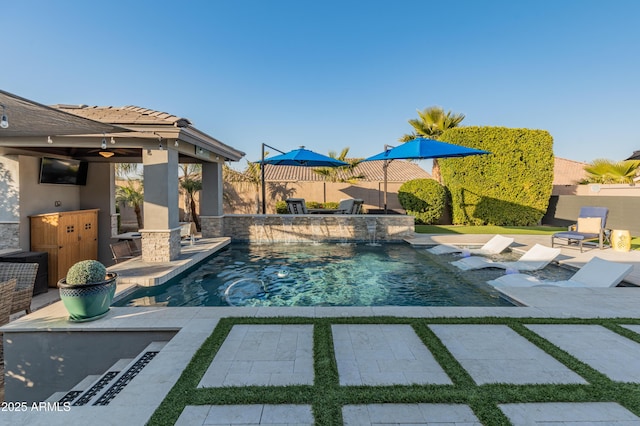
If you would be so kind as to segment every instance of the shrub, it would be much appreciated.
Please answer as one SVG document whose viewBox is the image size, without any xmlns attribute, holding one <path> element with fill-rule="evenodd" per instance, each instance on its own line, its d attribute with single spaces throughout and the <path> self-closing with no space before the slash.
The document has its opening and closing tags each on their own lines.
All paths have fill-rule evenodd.
<svg viewBox="0 0 640 426">
<path fill-rule="evenodd" d="M 552 189 L 554 160 L 551 135 L 545 130 L 518 129 L 495 127 L 460 127 L 445 131 L 440 137 L 442 141 L 489 151 L 492 154 L 439 160 L 441 176 L 451 195 L 451 204 L 453 224 L 516 226 L 529 226 L 539 224 L 547 209 Z"/>
<path fill-rule="evenodd" d="M 75 263 L 68 271 L 66 277 L 66 283 L 70 285 L 75 285 L 101 282 L 105 280 L 106 274 L 106 267 L 98 261 L 94 260 L 86 260 Z"/>
<path fill-rule="evenodd" d="M 322 203 L 314 201 L 310 201 L 305 203 L 307 208 L 316 209 L 337 209 L 339 202 L 330 202 Z M 281 200 L 276 202 L 276 214 L 289 214 L 288 208 L 285 200 Z"/>
<path fill-rule="evenodd" d="M 446 203 L 446 189 L 434 179 L 415 179 L 405 182 L 400 188 L 398 194 L 398 198 L 401 205 L 410 215 L 415 216 L 416 224 L 432 224 L 437 222 L 442 217 Z"/>
<path fill-rule="evenodd" d="M 327 202 L 325 203 L 323 208 L 328 209 L 337 209 L 339 205 L 339 202 Z"/>
<path fill-rule="evenodd" d="M 276 213 L 279 214 L 288 214 L 288 208 L 286 202 L 287 201 L 282 200 L 276 202 Z"/>
<path fill-rule="evenodd" d="M 323 207 L 322 203 L 315 201 L 306 201 L 305 203 L 307 208 L 310 209 L 319 209 L 323 208 Z"/>
</svg>

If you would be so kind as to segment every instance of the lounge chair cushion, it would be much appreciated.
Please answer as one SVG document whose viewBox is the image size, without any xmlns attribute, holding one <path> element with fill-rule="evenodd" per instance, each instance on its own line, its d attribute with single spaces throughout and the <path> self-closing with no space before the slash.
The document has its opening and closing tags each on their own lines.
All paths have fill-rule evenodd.
<svg viewBox="0 0 640 426">
<path fill-rule="evenodd" d="M 598 233 L 582 233 L 575 231 L 564 231 L 553 234 L 552 238 L 560 238 L 572 240 L 586 240 L 598 238 Z"/>
<path fill-rule="evenodd" d="M 480 248 L 475 248 L 468 249 L 469 253 L 473 254 L 488 255 L 498 254 L 505 250 L 509 245 L 513 243 L 514 238 L 506 237 L 500 235 L 496 235 L 492 238 Z M 453 245 L 441 244 L 428 249 L 426 250 L 433 254 L 445 254 L 461 252 L 467 250 Z"/>
<path fill-rule="evenodd" d="M 599 234 L 601 227 L 601 218 L 597 217 L 580 217 L 577 221 L 577 231 L 581 233 L 594 234 Z"/>
<path fill-rule="evenodd" d="M 633 267 L 632 265 L 610 261 L 594 257 L 575 273 L 569 280 L 557 281 L 551 281 L 539 280 L 538 278 L 524 274 L 510 274 L 502 276 L 493 280 L 487 282 L 495 287 L 520 287 L 543 286 L 578 287 L 615 287 L 629 274 Z"/>
</svg>

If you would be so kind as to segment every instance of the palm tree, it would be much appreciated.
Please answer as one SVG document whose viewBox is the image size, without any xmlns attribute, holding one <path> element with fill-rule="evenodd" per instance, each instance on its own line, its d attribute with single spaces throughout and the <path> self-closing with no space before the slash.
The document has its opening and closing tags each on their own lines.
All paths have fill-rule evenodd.
<svg viewBox="0 0 640 426">
<path fill-rule="evenodd" d="M 197 231 L 201 229 L 199 219 L 196 212 L 195 193 L 202 190 L 202 164 L 180 164 L 181 175 L 179 183 L 180 187 L 184 192 L 185 198 L 185 208 L 184 208 L 186 215 L 185 221 L 192 221 L 195 223 Z"/>
<path fill-rule="evenodd" d="M 194 197 L 195 193 L 202 190 L 202 183 L 201 179 L 193 179 L 184 177 L 180 182 L 180 187 L 186 192 L 185 203 L 189 206 L 189 211 L 188 215 L 191 221 L 195 223 L 197 231 L 201 229 L 199 220 L 198 216 L 196 212 L 196 205 Z"/>
<path fill-rule="evenodd" d="M 619 184 L 630 183 L 634 183 L 634 178 L 640 168 L 640 161 L 636 160 L 628 160 L 616 162 L 606 159 L 596 159 L 589 165 L 584 168 L 588 175 L 585 183 Z"/>
<path fill-rule="evenodd" d="M 445 130 L 456 127 L 464 120 L 465 114 L 454 114 L 450 111 L 446 112 L 440 107 L 435 106 L 426 108 L 422 112 L 417 110 L 419 118 L 407 120 L 414 129 L 413 134 L 406 134 L 399 139 L 400 142 L 406 142 L 421 136 L 437 139 Z M 439 165 L 437 159 L 433 159 L 432 175 L 434 179 L 441 183 L 441 178 Z"/>
<path fill-rule="evenodd" d="M 350 148 L 346 146 L 338 156 L 335 151 L 329 151 L 328 156 L 335 159 L 348 163 L 347 166 L 314 168 L 313 171 L 318 174 L 324 177 L 325 181 L 334 182 L 353 182 L 360 179 L 364 179 L 364 174 L 355 175 L 353 172 L 355 168 L 361 161 L 360 159 L 346 159 Z"/>
<path fill-rule="evenodd" d="M 138 229 L 143 229 L 143 219 L 141 213 L 141 207 L 144 203 L 143 186 L 143 180 L 138 180 L 128 179 L 128 182 L 126 186 L 118 186 L 116 189 L 116 202 L 124 204 L 134 208 L 138 225 Z"/>
<path fill-rule="evenodd" d="M 115 163 L 115 171 L 116 177 L 123 179 L 127 178 L 129 176 L 139 176 L 139 164 L 133 163 Z"/>
</svg>

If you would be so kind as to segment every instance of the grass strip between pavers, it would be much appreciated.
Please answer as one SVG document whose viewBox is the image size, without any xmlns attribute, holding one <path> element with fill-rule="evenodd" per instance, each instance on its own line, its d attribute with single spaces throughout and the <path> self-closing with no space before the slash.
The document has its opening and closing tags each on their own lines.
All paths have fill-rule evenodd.
<svg viewBox="0 0 640 426">
<path fill-rule="evenodd" d="M 616 402 L 640 417 L 640 384 L 615 382 L 527 328 L 527 324 L 577 324 L 600 325 L 640 344 L 640 335 L 620 325 L 640 324 L 640 319 L 587 319 L 509 318 L 488 317 L 474 318 L 411 318 L 389 317 L 313 318 L 288 317 L 266 318 L 242 318 L 223 318 L 194 356 L 175 385 L 149 421 L 149 425 L 173 425 L 187 405 L 311 404 L 316 426 L 343 425 L 342 410 L 343 405 L 391 403 L 452 403 L 469 405 L 483 425 L 511 425 L 497 404 L 536 402 Z M 230 331 L 235 324 L 313 324 L 314 385 L 225 387 L 219 388 L 196 388 Z M 451 385 L 340 386 L 331 330 L 332 324 L 406 324 L 410 325 L 452 381 Z M 430 328 L 430 324 L 495 324 L 506 325 L 586 380 L 589 384 L 541 384 L 533 385 L 493 384 L 477 385 Z"/>
</svg>

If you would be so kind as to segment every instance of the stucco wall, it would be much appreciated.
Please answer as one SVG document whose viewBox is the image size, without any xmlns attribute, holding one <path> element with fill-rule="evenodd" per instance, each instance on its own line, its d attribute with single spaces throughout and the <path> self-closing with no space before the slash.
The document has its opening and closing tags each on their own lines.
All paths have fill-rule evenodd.
<svg viewBox="0 0 640 426">
<path fill-rule="evenodd" d="M 594 195 L 588 196 L 568 195 L 564 196 L 552 196 L 550 201 L 549 208 L 546 214 L 543 218 L 543 224 L 562 226 L 566 226 L 576 223 L 579 212 L 581 206 L 592 206 L 607 207 L 609 211 L 606 228 L 615 229 L 629 230 L 633 236 L 640 236 L 640 221 L 638 217 L 640 210 L 640 196 L 628 197 L 630 196 L 598 196 Z"/>
<path fill-rule="evenodd" d="M 22 195 L 20 205 L 20 247 L 24 250 L 30 250 L 30 223 L 29 216 L 37 214 L 66 211 L 80 210 L 80 191 L 78 186 L 72 185 L 40 184 L 38 182 L 40 162 L 40 157 L 20 156 L 19 188 Z"/>
<path fill-rule="evenodd" d="M 267 208 L 266 213 L 271 214 L 275 213 L 275 205 L 277 201 L 289 198 L 303 198 L 308 202 L 338 202 L 342 199 L 357 198 L 364 200 L 363 208 L 367 210 L 374 209 L 382 209 L 384 205 L 384 191 L 383 182 L 358 182 L 353 184 L 335 182 L 293 182 L 273 183 L 267 182 L 266 191 Z M 256 187 L 243 183 L 234 183 L 224 182 L 224 210 L 225 214 L 256 214 L 257 210 Z M 402 183 L 388 182 L 387 204 L 389 209 L 402 209 L 397 197 L 398 191 Z M 181 202 L 180 207 L 185 203 Z"/>
</svg>

